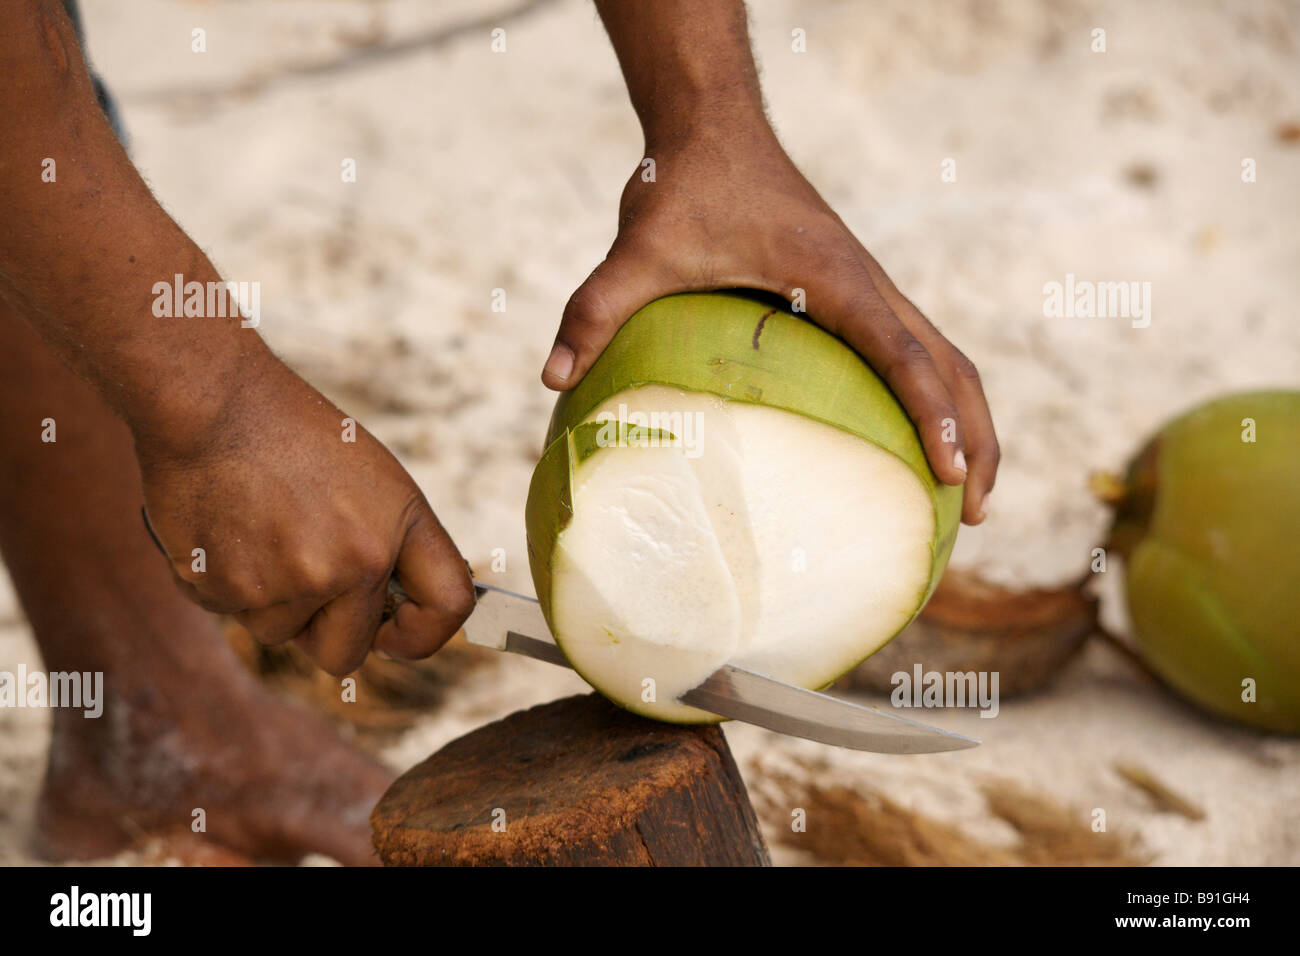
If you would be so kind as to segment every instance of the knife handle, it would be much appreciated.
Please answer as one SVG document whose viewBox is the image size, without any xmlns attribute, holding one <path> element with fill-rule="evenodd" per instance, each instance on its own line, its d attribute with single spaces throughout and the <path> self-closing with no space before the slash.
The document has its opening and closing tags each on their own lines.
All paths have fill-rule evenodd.
<svg viewBox="0 0 1300 956">
<path fill-rule="evenodd" d="M 381 622 L 385 622 L 393 618 L 400 606 L 410 600 L 404 589 L 394 576 L 388 579 L 384 605 L 381 615 Z"/>
<path fill-rule="evenodd" d="M 384 605 L 381 614 L 381 623 L 392 619 L 401 605 L 411 599 L 400 583 L 395 577 L 389 577 Z M 168 553 L 157 536 L 148 517 L 146 508 L 141 506 L 141 515 L 145 529 L 158 550 L 167 558 Z M 475 584 L 476 599 L 483 594 L 483 586 Z"/>
<path fill-rule="evenodd" d="M 381 614 L 381 623 L 392 619 L 400 606 L 411 599 L 395 576 L 388 579 L 384 605 Z M 486 588 L 476 582 L 474 584 L 476 600 L 482 596 Z"/>
</svg>

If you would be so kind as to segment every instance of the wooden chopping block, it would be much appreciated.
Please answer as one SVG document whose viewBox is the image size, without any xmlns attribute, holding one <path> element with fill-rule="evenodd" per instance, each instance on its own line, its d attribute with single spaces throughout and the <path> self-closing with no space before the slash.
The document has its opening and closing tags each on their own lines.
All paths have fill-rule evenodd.
<svg viewBox="0 0 1300 956">
<path fill-rule="evenodd" d="M 719 726 L 679 726 L 650 721 L 620 709 L 594 694 L 567 698 L 512 714 L 455 740 L 396 780 L 371 814 L 375 846 L 385 866 L 444 865 L 770 865 L 770 859 L 739 772 Z"/>
</svg>

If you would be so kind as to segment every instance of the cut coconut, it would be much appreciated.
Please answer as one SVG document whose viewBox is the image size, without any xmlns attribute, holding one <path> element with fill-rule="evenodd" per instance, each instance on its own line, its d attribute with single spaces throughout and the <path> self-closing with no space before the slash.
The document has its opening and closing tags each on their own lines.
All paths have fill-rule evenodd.
<svg viewBox="0 0 1300 956">
<path fill-rule="evenodd" d="M 576 670 L 616 704 L 657 719 L 688 722 L 718 719 L 675 700 L 728 662 L 810 689 L 826 686 L 896 635 L 916 614 L 938 581 L 955 535 L 961 489 L 940 486 L 926 463 L 913 427 L 887 389 L 848 347 L 803 320 L 746 297 L 718 294 L 677 296 L 654 303 L 630 320 L 580 386 L 558 403 L 550 443 L 535 473 L 528 504 L 530 562 L 542 607 L 558 644 Z"/>
<path fill-rule="evenodd" d="M 822 687 L 880 647 L 910 620 L 929 584 L 935 519 L 928 493 L 912 471 L 898 458 L 835 428 L 781 410 L 719 401 L 711 396 L 653 385 L 614 395 L 609 404 L 650 420 L 691 417 L 697 444 L 689 449 L 669 431 L 642 443 L 634 437 L 597 449 L 575 468 L 571 520 L 559 536 L 553 560 L 555 638 L 576 670 L 607 695 L 634 710 L 664 719 L 701 720 L 707 716 L 673 701 L 728 661 L 800 686 Z"/>
<path fill-rule="evenodd" d="M 607 696 L 624 704 L 665 693 L 669 702 L 731 658 L 740 646 L 742 611 L 737 591 L 707 510 L 715 506 L 705 502 L 689 461 L 673 448 L 601 449 L 578 467 L 574 497 L 574 517 L 560 537 L 553 560 L 554 581 L 558 582 L 552 611 L 557 640 L 572 665 Z"/>
</svg>

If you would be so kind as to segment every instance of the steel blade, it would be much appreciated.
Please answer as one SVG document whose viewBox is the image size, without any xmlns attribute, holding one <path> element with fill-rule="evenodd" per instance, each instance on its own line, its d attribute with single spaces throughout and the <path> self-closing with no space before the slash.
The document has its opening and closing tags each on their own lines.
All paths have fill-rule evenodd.
<svg viewBox="0 0 1300 956">
<path fill-rule="evenodd" d="M 511 631 L 507 633 L 506 651 L 522 655 L 563 667 L 570 667 L 570 665 L 557 645 L 550 641 L 537 638 Z"/>
<path fill-rule="evenodd" d="M 697 687 L 680 696 L 679 702 L 717 715 L 760 726 L 776 732 L 851 749 L 892 754 L 933 753 L 978 747 L 979 741 L 886 712 L 785 683 L 732 665 L 724 665 Z M 556 643 L 533 635 L 550 633 L 536 598 L 475 582 L 477 606 L 464 626 L 466 638 L 477 645 L 523 655 L 563 667 L 570 667 Z"/>
<path fill-rule="evenodd" d="M 539 634 L 549 635 L 549 629 L 536 599 L 500 588 L 475 582 L 476 607 L 463 626 L 466 638 L 472 643 L 498 650 L 509 650 L 536 656 L 509 646 L 508 639 L 512 633 L 522 637 Z M 541 640 L 538 642 L 554 647 L 552 642 Z M 552 663 L 566 663 L 561 659 Z"/>
<path fill-rule="evenodd" d="M 724 665 L 698 686 L 679 697 L 680 702 L 726 717 L 757 725 L 784 734 L 857 750 L 895 754 L 933 753 L 971 748 L 979 745 L 979 741 L 899 716 L 798 687 L 731 665 Z"/>
</svg>

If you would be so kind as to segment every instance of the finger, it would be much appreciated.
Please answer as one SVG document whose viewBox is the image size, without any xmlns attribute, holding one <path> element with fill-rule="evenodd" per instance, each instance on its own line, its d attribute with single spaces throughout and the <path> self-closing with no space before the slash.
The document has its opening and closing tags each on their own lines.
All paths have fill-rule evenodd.
<svg viewBox="0 0 1300 956">
<path fill-rule="evenodd" d="M 177 587 L 186 598 L 210 613 L 236 615 L 246 609 L 244 607 L 232 606 L 230 602 L 201 592 L 196 585 L 186 580 L 173 571 L 173 581 Z"/>
<path fill-rule="evenodd" d="M 338 678 L 356 671 L 368 654 L 378 627 L 383 607 L 386 582 L 356 586 L 326 604 L 312 617 L 306 630 L 293 639 L 323 670 Z"/>
<path fill-rule="evenodd" d="M 963 438 L 958 410 L 924 344 L 904 326 L 876 289 L 865 270 L 854 270 L 848 277 L 808 287 L 808 308 L 822 326 L 845 340 L 887 382 L 916 427 L 934 474 L 945 484 L 958 485 L 966 479 L 967 468 L 963 451 Z"/>
<path fill-rule="evenodd" d="M 935 359 L 941 376 L 956 405 L 963 435 L 963 445 L 968 473 L 963 496 L 963 521 L 971 526 L 984 520 L 987 508 L 987 497 L 993 486 L 1000 458 L 1000 450 L 990 410 L 976 366 L 963 353 L 950 343 L 918 308 L 898 290 L 872 257 L 862 248 L 861 253 L 875 284 L 900 320 L 914 333 Z"/>
<path fill-rule="evenodd" d="M 664 293 L 658 270 L 646 256 L 638 255 L 626 244 L 616 243 L 607 257 L 568 300 L 552 350 L 542 374 L 542 381 L 547 387 L 562 391 L 573 387 L 579 382 L 628 318 L 640 308 Z"/>
<path fill-rule="evenodd" d="M 289 641 L 308 628 L 311 618 L 329 602 L 327 598 L 316 597 L 300 600 L 282 602 L 263 608 L 243 611 L 233 615 L 236 621 L 242 626 L 260 643 L 267 646 L 275 646 Z"/>
<path fill-rule="evenodd" d="M 1000 458 L 1000 449 L 990 409 L 975 365 L 958 350 L 949 346 L 950 357 L 944 362 L 949 391 L 956 401 L 963 426 L 968 470 L 963 505 L 963 521 L 969 525 L 979 524 L 986 517 L 988 496 L 994 485 Z"/>
<path fill-rule="evenodd" d="M 383 623 L 375 639 L 375 648 L 400 659 L 419 659 L 433 654 L 455 634 L 474 607 L 474 590 L 465 561 L 432 512 L 426 508 L 407 534 L 400 551 L 394 574 L 410 598 L 400 605 L 391 619 Z"/>
<path fill-rule="evenodd" d="M 171 562 L 172 581 L 186 598 L 210 613 L 235 616 L 264 605 L 266 599 L 260 588 L 247 577 L 231 578 L 194 570 L 188 560 Z"/>
<path fill-rule="evenodd" d="M 194 570 L 191 558 L 173 558 L 156 531 L 146 506 L 141 506 L 142 523 L 148 536 L 166 562 L 174 583 L 180 592 L 191 602 L 212 613 L 223 614 L 237 614 L 247 608 L 227 597 L 214 594 L 198 585 L 209 583 L 203 574 Z"/>
</svg>

